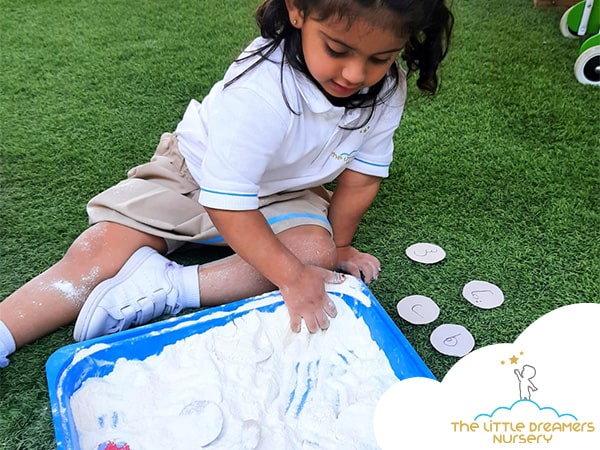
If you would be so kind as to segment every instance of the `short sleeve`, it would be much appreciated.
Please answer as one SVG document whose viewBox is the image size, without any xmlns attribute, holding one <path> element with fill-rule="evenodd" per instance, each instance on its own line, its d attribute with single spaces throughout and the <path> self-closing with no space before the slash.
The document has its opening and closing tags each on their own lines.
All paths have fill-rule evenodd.
<svg viewBox="0 0 600 450">
<path fill-rule="evenodd" d="M 201 190 L 199 202 L 204 206 L 223 209 L 241 210 L 256 209 L 258 205 L 258 194 L 262 177 L 274 153 L 280 148 L 288 127 L 288 114 L 279 107 L 256 91 L 242 86 L 238 87 L 234 85 L 223 89 L 221 94 L 213 101 L 208 120 L 208 132 L 207 149 L 201 168 Z"/>
</svg>

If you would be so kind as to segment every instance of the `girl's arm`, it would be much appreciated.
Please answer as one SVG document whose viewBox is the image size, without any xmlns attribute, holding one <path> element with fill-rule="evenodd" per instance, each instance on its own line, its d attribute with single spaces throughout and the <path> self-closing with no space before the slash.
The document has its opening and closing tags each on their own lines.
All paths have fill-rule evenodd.
<svg viewBox="0 0 600 450">
<path fill-rule="evenodd" d="M 360 173 L 352 170 L 347 169 L 338 176 L 337 183 L 331 201 L 328 218 L 332 226 L 338 254 L 338 269 L 362 279 L 367 283 L 379 277 L 380 261 L 370 254 L 360 252 L 350 245 L 363 215 L 372 203 L 378 191 L 381 182 L 381 178 Z"/>
<path fill-rule="evenodd" d="M 262 214 L 257 210 L 234 211 L 206 208 L 212 221 L 230 247 L 243 259 L 257 270 L 272 283 L 280 289 L 290 315 L 290 325 L 293 331 L 300 331 L 302 317 L 309 331 L 315 332 L 319 329 L 326 329 L 329 324 L 329 317 L 335 317 L 335 306 L 330 302 L 323 285 L 327 282 L 333 283 L 341 281 L 339 275 L 320 267 L 303 264 L 275 235 Z"/>
</svg>

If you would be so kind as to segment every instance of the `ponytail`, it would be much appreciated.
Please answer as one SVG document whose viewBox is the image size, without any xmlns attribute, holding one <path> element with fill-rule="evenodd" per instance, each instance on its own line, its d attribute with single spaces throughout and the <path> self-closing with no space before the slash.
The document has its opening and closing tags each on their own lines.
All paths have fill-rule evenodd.
<svg viewBox="0 0 600 450">
<path fill-rule="evenodd" d="M 420 89 L 433 94 L 437 91 L 439 82 L 437 72 L 440 64 L 448 53 L 454 21 L 454 17 L 452 13 L 442 0 L 433 0 L 430 15 L 421 30 L 411 35 L 405 47 L 402 58 L 406 63 L 409 75 L 418 72 L 417 85 Z"/>
</svg>

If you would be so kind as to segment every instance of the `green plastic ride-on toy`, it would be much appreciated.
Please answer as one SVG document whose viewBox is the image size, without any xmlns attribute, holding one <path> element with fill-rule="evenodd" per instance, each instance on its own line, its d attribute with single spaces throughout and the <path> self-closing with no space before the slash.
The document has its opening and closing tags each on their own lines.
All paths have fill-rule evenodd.
<svg viewBox="0 0 600 450">
<path fill-rule="evenodd" d="M 568 38 L 586 38 L 579 49 L 579 56 L 576 61 L 574 67 L 575 76 L 580 83 L 591 85 L 600 86 L 600 0 L 586 0 L 581 1 L 570 8 L 562 15 L 560 22 L 560 28 L 562 35 Z"/>
</svg>

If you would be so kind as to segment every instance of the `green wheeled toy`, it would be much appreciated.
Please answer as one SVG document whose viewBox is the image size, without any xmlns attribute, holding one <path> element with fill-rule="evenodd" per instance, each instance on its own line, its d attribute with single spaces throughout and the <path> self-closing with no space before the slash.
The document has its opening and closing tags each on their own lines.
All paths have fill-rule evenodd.
<svg viewBox="0 0 600 450">
<path fill-rule="evenodd" d="M 585 38 L 580 48 L 578 57 L 574 65 L 575 76 L 580 83 L 591 85 L 600 86 L 600 0 L 587 0 L 581 1 L 570 8 L 562 15 L 560 22 L 560 28 L 562 35 L 568 38 Z"/>
</svg>

